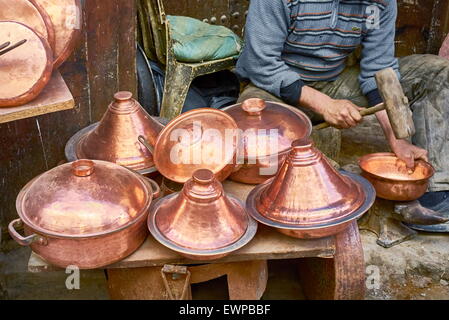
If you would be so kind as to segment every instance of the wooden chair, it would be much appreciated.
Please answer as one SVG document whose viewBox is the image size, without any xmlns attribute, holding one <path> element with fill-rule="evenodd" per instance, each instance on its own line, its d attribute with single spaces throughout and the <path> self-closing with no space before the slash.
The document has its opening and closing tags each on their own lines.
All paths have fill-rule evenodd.
<svg viewBox="0 0 449 320">
<path fill-rule="evenodd" d="M 164 91 L 161 106 L 161 111 L 160 116 L 164 118 L 171 119 L 181 114 L 182 110 L 190 85 L 194 78 L 199 76 L 216 72 L 234 67 L 236 62 L 234 57 L 230 57 L 217 60 L 193 63 L 187 63 L 178 61 L 175 55 L 173 47 L 173 41 L 170 32 L 169 22 L 166 16 L 163 5 L 162 0 L 140 0 L 138 3 L 139 21 L 142 37 L 141 39 L 145 52 L 150 59 L 156 58 L 158 61 L 166 66 Z"/>
</svg>

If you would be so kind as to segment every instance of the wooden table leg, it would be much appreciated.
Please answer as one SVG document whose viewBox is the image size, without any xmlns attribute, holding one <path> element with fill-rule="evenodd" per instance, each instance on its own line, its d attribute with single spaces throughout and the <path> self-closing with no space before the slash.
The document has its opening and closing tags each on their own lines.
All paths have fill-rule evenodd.
<svg viewBox="0 0 449 320">
<path fill-rule="evenodd" d="M 310 299 L 334 299 L 338 300 L 363 299 L 365 294 L 365 267 L 364 263 L 363 250 L 356 221 L 347 230 L 335 236 L 335 240 L 336 252 L 333 258 L 329 259 L 321 258 L 309 258 L 301 259 L 299 266 L 302 286 L 306 297 Z"/>
</svg>

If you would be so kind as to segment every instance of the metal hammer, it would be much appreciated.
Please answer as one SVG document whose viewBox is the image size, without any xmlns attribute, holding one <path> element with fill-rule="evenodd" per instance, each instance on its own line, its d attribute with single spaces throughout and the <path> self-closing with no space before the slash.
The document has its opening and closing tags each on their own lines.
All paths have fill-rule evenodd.
<svg viewBox="0 0 449 320">
<path fill-rule="evenodd" d="M 396 138 L 399 139 L 404 139 L 410 137 L 415 133 L 415 129 L 412 117 L 412 113 L 409 107 L 409 102 L 404 93 L 398 78 L 395 72 L 392 68 L 386 68 L 376 73 L 375 76 L 379 92 L 384 102 L 373 107 L 360 111 L 361 116 L 371 115 L 385 109 L 387 111 L 388 117 Z M 325 122 L 318 125 L 314 126 L 315 131 L 329 126 L 329 124 Z"/>
</svg>

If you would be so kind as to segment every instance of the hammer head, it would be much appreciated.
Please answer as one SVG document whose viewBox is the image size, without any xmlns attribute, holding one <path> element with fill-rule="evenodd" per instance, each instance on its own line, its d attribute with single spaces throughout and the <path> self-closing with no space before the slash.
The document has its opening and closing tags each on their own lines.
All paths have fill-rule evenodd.
<svg viewBox="0 0 449 320">
<path fill-rule="evenodd" d="M 392 68 L 387 68 L 376 73 L 375 77 L 380 95 L 383 99 L 384 103 L 392 128 L 397 139 L 404 139 L 410 137 L 415 134 L 415 129 L 412 117 L 412 113 L 409 107 L 409 102 L 404 93 L 396 73 Z"/>
</svg>

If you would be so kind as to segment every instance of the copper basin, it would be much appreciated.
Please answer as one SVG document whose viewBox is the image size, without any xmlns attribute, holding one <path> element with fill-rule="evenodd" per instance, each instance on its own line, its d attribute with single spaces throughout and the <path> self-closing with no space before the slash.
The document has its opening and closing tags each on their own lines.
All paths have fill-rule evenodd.
<svg viewBox="0 0 449 320">
<path fill-rule="evenodd" d="M 310 136 L 312 129 L 311 121 L 303 112 L 289 105 L 253 98 L 246 100 L 242 103 L 227 107 L 222 110 L 227 113 L 236 121 L 238 128 L 243 131 L 241 136 L 242 142 L 239 149 L 239 159 L 242 163 L 241 168 L 230 175 L 230 179 L 238 182 L 250 184 L 259 184 L 264 182 L 275 175 L 278 169 L 282 164 L 287 156 L 291 148 L 292 142 L 299 139 L 303 139 Z"/>
<path fill-rule="evenodd" d="M 375 191 L 368 181 L 361 177 L 347 172 L 338 172 L 325 158 L 320 151 L 313 147 L 310 139 L 294 141 L 292 149 L 276 176 L 252 190 L 247 199 L 246 205 L 249 214 L 258 221 L 275 228 L 281 232 L 297 238 L 319 238 L 337 234 L 347 227 L 351 222 L 359 217 L 369 209 L 375 199 Z"/>
<path fill-rule="evenodd" d="M 208 260 L 220 258 L 238 249 L 248 243 L 256 233 L 257 223 L 248 216 L 242 203 L 237 199 L 224 193 L 222 185 L 214 176 L 213 172 L 207 169 L 200 169 L 195 171 L 192 178 L 186 182 L 181 192 L 175 193 L 158 200 L 151 206 L 148 221 L 148 227 L 154 238 L 167 247 L 191 259 L 198 260 Z"/>
<path fill-rule="evenodd" d="M 236 159 L 240 136 L 235 122 L 229 115 L 222 111 L 210 108 L 199 108 L 182 114 L 169 122 L 159 135 L 154 148 L 154 161 L 157 169 L 164 177 L 178 183 L 184 183 L 192 177 L 193 172 L 199 169 L 208 169 L 212 171 L 218 180 L 223 181 L 232 173 L 236 166 Z"/>
<path fill-rule="evenodd" d="M 163 126 L 151 117 L 136 100 L 132 99 L 132 94 L 129 92 L 117 92 L 114 96 L 114 100 L 109 106 L 101 120 L 98 124 L 94 124 L 80 131 L 76 134 L 67 142 L 65 151 L 67 160 L 72 161 L 83 158 L 90 159 L 102 160 L 116 163 L 143 174 L 149 174 L 155 172 L 156 170 L 151 152 L 139 141 L 139 136 L 144 136 L 151 146 L 155 144 L 157 137 Z"/>
<path fill-rule="evenodd" d="M 128 169 L 109 162 L 83 159 L 56 167 L 33 179 L 22 189 L 17 198 L 16 205 L 19 218 L 9 223 L 9 231 L 14 240 L 23 246 L 31 246 L 32 250 L 49 262 L 63 268 L 69 265 L 75 265 L 82 269 L 99 268 L 120 260 L 132 253 L 140 246 L 147 236 L 146 219 L 151 202 L 160 192 L 156 183 L 137 174 Z M 20 235 L 17 229 L 23 225 L 25 236 Z"/>
<path fill-rule="evenodd" d="M 414 170 L 407 170 L 405 162 L 396 157 L 393 153 L 374 153 L 363 156 L 359 160 L 359 165 L 362 171 L 362 175 L 372 183 L 376 191 L 378 197 L 389 200 L 398 201 L 410 201 L 418 199 L 427 191 L 429 180 L 433 175 L 435 171 L 432 165 L 422 160 L 415 161 L 415 166 Z"/>
</svg>

